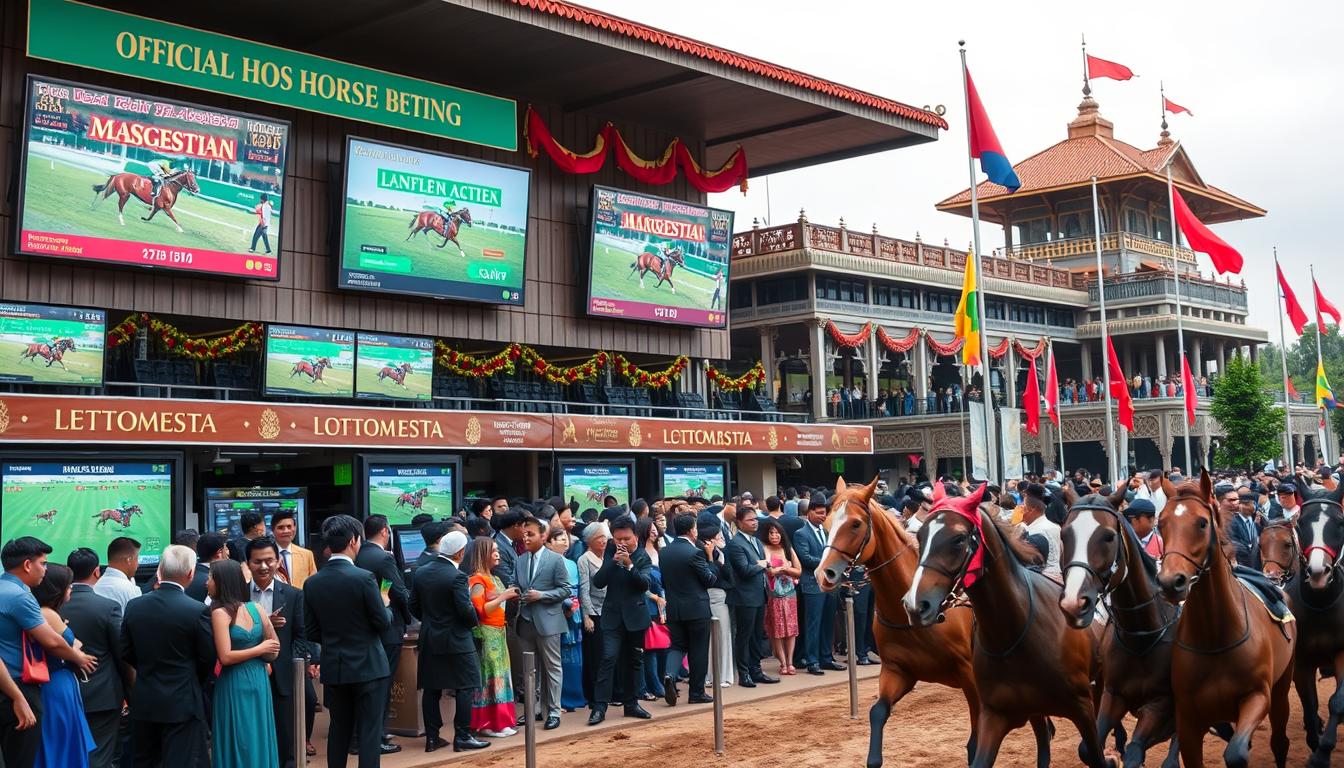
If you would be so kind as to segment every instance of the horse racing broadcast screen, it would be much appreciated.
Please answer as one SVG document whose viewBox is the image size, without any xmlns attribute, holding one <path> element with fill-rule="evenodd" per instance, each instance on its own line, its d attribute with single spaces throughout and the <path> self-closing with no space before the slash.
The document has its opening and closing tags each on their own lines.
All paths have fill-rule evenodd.
<svg viewBox="0 0 1344 768">
<path fill-rule="evenodd" d="M 456 511 L 456 502 L 458 465 L 454 460 L 440 463 L 384 462 L 380 460 L 366 462 L 365 479 L 367 486 L 367 515 L 380 514 L 386 517 L 391 525 L 408 525 L 417 514 L 428 513 L 435 519 L 444 519 Z"/>
<path fill-rule="evenodd" d="M 48 561 L 65 563 L 70 552 L 78 547 L 90 547 L 104 560 L 108 543 L 121 535 L 140 542 L 140 564 L 156 564 L 164 549 L 170 544 L 173 530 L 173 463 L 98 461 L 85 457 L 67 463 L 44 458 L 41 462 L 0 461 L 0 536 L 7 540 L 22 536 L 34 536 L 54 548 Z"/>
<path fill-rule="evenodd" d="M 524 169 L 350 137 L 347 144 L 338 284 L 344 288 L 511 305 L 523 305 L 530 173 Z"/>
<path fill-rule="evenodd" d="M 0 383 L 35 384 L 58 384 L 81 386 L 99 386 L 103 383 L 105 343 L 106 315 L 104 310 L 27 304 L 0 303 Z"/>
<path fill-rule="evenodd" d="M 603 509 L 606 496 L 613 496 L 618 504 L 628 505 L 631 500 L 631 488 L 632 464 L 624 462 L 614 463 L 562 462 L 560 466 L 562 497 L 565 502 L 577 501 L 581 510 L 591 508 Z"/>
<path fill-rule="evenodd" d="M 354 398 L 355 335 L 352 331 L 271 324 L 267 326 L 264 385 L 264 394 L 271 395 L 342 398 Z"/>
<path fill-rule="evenodd" d="M 406 337 L 383 334 L 359 333 L 357 337 L 355 390 L 357 398 L 366 399 L 431 401 L 431 387 L 435 352 L 433 340 L 425 337 Z"/>
<path fill-rule="evenodd" d="M 727 497 L 727 478 L 726 465 L 721 462 L 663 462 L 660 466 L 661 473 L 662 495 L 666 497 L 699 497 L 707 500 L 714 496 Z"/>
<path fill-rule="evenodd" d="M 282 511 L 294 512 L 297 531 L 297 540 L 302 544 L 305 539 L 305 511 L 306 489 L 299 487 L 249 487 L 245 488 L 209 488 L 205 490 L 206 512 L 206 523 L 212 531 L 225 535 L 228 539 L 238 539 L 244 535 L 239 521 L 245 512 L 255 512 L 261 515 L 267 531 L 271 531 L 273 514 Z"/>
<path fill-rule="evenodd" d="M 143 95 L 33 76 L 29 78 L 18 217 L 17 251 L 29 255 L 266 280 L 278 280 L 286 159 L 290 128 L 289 122 Z"/>
<path fill-rule="evenodd" d="M 620 318 L 723 329 L 727 324 L 727 293 L 733 213 L 666 198 L 595 186 L 592 201 L 592 230 L 587 314 L 594 316 Z"/>
</svg>

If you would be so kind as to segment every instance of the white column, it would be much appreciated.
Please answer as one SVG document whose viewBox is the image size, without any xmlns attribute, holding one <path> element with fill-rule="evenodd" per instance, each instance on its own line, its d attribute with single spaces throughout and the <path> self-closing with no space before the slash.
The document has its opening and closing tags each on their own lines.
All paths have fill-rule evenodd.
<svg viewBox="0 0 1344 768">
<path fill-rule="evenodd" d="M 1080 351 L 1081 371 L 1080 375 L 1082 380 L 1088 380 L 1092 378 L 1090 344 L 1086 341 L 1080 341 L 1078 346 Z"/>
<path fill-rule="evenodd" d="M 1225 372 L 1226 360 L 1226 356 L 1225 343 L 1221 340 L 1215 341 L 1216 353 L 1216 358 L 1218 365 L 1218 370 L 1220 376 Z"/>
<path fill-rule="evenodd" d="M 929 364 L 928 360 L 929 350 L 926 342 L 922 338 L 917 340 L 916 345 L 913 351 L 915 356 L 914 365 L 914 387 L 918 403 L 925 403 L 928 393 Z"/>
<path fill-rule="evenodd" d="M 1205 374 L 1202 357 L 1202 340 L 1199 336 L 1192 337 L 1190 348 L 1190 363 L 1192 370 L 1192 375 L 1197 379 Z"/>
<path fill-rule="evenodd" d="M 777 398 L 776 383 L 776 362 L 774 358 L 774 346 L 775 332 L 773 328 L 767 327 L 758 328 L 760 339 L 760 356 L 766 375 L 766 388 L 772 399 Z"/>
<path fill-rule="evenodd" d="M 819 420 L 826 417 L 826 396 L 825 375 L 826 371 L 825 356 L 824 328 L 820 321 L 811 320 L 810 359 L 812 402 L 813 417 Z"/>
<path fill-rule="evenodd" d="M 1017 408 L 1017 395 L 1016 391 L 1017 373 L 1017 354 L 1010 341 L 1009 348 L 1005 355 L 1006 361 L 1005 369 L 1007 378 L 1006 387 L 1006 401 L 1009 408 Z"/>
<path fill-rule="evenodd" d="M 1157 361 L 1156 376 L 1161 377 L 1166 375 L 1168 369 L 1165 342 L 1163 335 L 1159 334 L 1154 337 L 1155 350 Z M 1143 373 L 1142 371 L 1137 373 Z"/>
<path fill-rule="evenodd" d="M 867 365 L 866 390 L 869 402 L 870 411 L 875 413 L 878 388 L 879 356 L 879 344 L 875 327 L 868 340 L 867 349 L 868 361 Z"/>
</svg>

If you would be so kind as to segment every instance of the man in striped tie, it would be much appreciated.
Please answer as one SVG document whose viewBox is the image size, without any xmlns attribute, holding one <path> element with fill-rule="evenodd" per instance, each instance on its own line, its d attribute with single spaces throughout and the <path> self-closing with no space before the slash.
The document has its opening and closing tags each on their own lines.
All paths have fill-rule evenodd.
<svg viewBox="0 0 1344 768">
<path fill-rule="evenodd" d="M 286 582 L 297 588 L 302 588 L 304 581 L 316 572 L 315 560 L 311 551 L 295 543 L 297 528 L 295 513 L 290 510 L 281 510 L 272 515 L 271 526 L 273 535 L 280 551 L 279 570 Z"/>
</svg>

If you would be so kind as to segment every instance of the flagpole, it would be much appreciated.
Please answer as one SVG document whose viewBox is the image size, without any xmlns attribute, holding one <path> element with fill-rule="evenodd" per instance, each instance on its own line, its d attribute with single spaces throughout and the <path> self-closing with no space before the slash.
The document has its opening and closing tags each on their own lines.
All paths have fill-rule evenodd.
<svg viewBox="0 0 1344 768">
<path fill-rule="evenodd" d="M 1279 285 L 1278 296 L 1280 333 L 1281 341 L 1281 364 L 1284 387 L 1284 393 L 1285 435 L 1284 439 L 1285 459 L 1284 466 L 1290 470 L 1293 466 L 1291 414 L 1291 405 L 1288 393 L 1289 382 L 1286 358 L 1287 351 L 1283 320 L 1285 313 L 1283 287 Z M 1276 274 L 1281 274 L 1277 257 L 1277 247 L 1274 247 L 1273 252 L 1276 269 Z"/>
<path fill-rule="evenodd" d="M 1055 431 L 1058 442 L 1059 453 L 1057 463 L 1062 476 L 1066 474 L 1065 470 L 1064 443 L 1062 433 L 1062 428 L 1063 416 L 1060 407 L 1062 405 L 1057 387 L 1054 395 L 1056 404 L 1055 413 L 1057 423 L 1052 422 L 1052 427 Z M 1049 362 L 1052 369 L 1054 368 L 1053 345 L 1053 339 L 1048 342 L 1050 356 Z M 1047 373 L 1047 382 L 1050 376 Z"/>
<path fill-rule="evenodd" d="M 1318 371 L 1322 370 L 1322 362 L 1321 327 L 1323 320 L 1320 310 L 1318 297 L 1319 289 L 1314 278 L 1314 264 L 1308 266 L 1313 286 L 1313 303 L 1316 321 L 1316 328 L 1315 332 L 1317 353 Z M 1320 422 L 1326 422 L 1326 410 L 1322 402 L 1318 408 L 1320 412 Z M 1320 449 L 1321 456 L 1329 463 L 1329 456 L 1326 452 L 1326 446 L 1321 444 Z"/>
<path fill-rule="evenodd" d="M 977 321 L 980 332 L 982 391 L 984 410 L 984 428 L 988 477 L 984 479 L 988 481 L 998 476 L 997 457 L 992 436 L 991 420 L 994 412 L 994 403 L 990 373 L 984 307 L 987 297 L 987 281 L 983 267 L 983 250 L 981 244 L 977 183 L 970 128 L 971 114 L 969 89 L 967 85 L 967 69 L 965 41 L 961 39 L 959 46 L 962 69 L 967 127 L 968 168 L 973 232 L 973 246 L 976 263 L 978 297 L 976 303 Z M 978 282 L 982 279 L 986 279 L 983 286 Z"/>
<path fill-rule="evenodd" d="M 1105 399 L 1105 418 L 1108 459 L 1110 463 L 1110 479 L 1112 483 L 1120 482 L 1119 466 L 1115 440 L 1115 426 L 1112 419 L 1112 400 L 1109 355 L 1110 344 L 1104 287 L 1101 232 L 1102 224 L 1098 199 L 1097 176 L 1092 176 L 1091 186 L 1094 220 L 1094 233 L 1101 329 L 1102 333 L 1101 350 Z"/>
<path fill-rule="evenodd" d="M 1171 165 L 1175 157 L 1175 147 L 1166 165 L 1166 177 L 1169 200 L 1169 205 L 1172 246 L 1171 254 L 1175 286 L 1178 350 L 1181 360 L 1184 365 L 1185 357 L 1180 279 L 1178 255 L 1178 229 L 1174 206 L 1174 189 L 1171 173 Z M 1190 425 L 1188 416 L 1182 418 L 1186 476 L 1192 476 L 1194 469 L 1191 456 Z"/>
<path fill-rule="evenodd" d="M 965 366 L 958 366 L 960 373 L 962 395 L 959 403 L 955 403 L 959 408 L 961 412 L 958 418 L 959 434 L 961 442 L 962 464 L 962 478 L 969 481 L 969 474 L 967 470 L 967 435 L 969 431 L 969 409 L 967 404 L 968 384 L 966 375 Z"/>
<path fill-rule="evenodd" d="M 1090 95 L 1090 75 L 1086 51 L 1085 32 L 1081 37 L 1081 42 L 1083 65 L 1083 92 L 1084 96 Z"/>
</svg>

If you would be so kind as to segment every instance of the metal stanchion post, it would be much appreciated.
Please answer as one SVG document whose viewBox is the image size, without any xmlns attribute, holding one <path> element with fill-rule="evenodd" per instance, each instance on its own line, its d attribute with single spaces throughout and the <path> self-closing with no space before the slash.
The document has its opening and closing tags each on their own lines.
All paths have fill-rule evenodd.
<svg viewBox="0 0 1344 768">
<path fill-rule="evenodd" d="M 722 755 L 725 750 L 723 705 L 724 690 L 721 684 L 721 663 L 722 651 L 720 635 L 721 625 L 718 617 L 712 617 L 711 622 L 711 652 L 710 665 L 712 673 L 714 729 L 714 744 L 715 754 Z"/>
<path fill-rule="evenodd" d="M 293 686 L 291 696 L 293 703 L 293 742 L 292 747 L 295 758 L 296 764 L 302 764 L 299 759 L 306 755 L 306 674 L 307 660 L 303 658 L 293 658 L 292 663 Z"/>
<path fill-rule="evenodd" d="M 846 625 L 846 636 L 848 664 L 850 719 L 858 719 L 858 709 L 857 664 L 855 605 L 854 597 L 852 592 L 845 597 Z"/>
<path fill-rule="evenodd" d="M 536 768 L 536 746 L 535 719 L 537 704 L 537 682 L 536 653 L 528 651 L 523 654 L 523 662 L 525 671 L 524 680 L 524 709 L 525 723 L 524 727 L 525 745 L 525 760 L 526 768 Z"/>
</svg>

